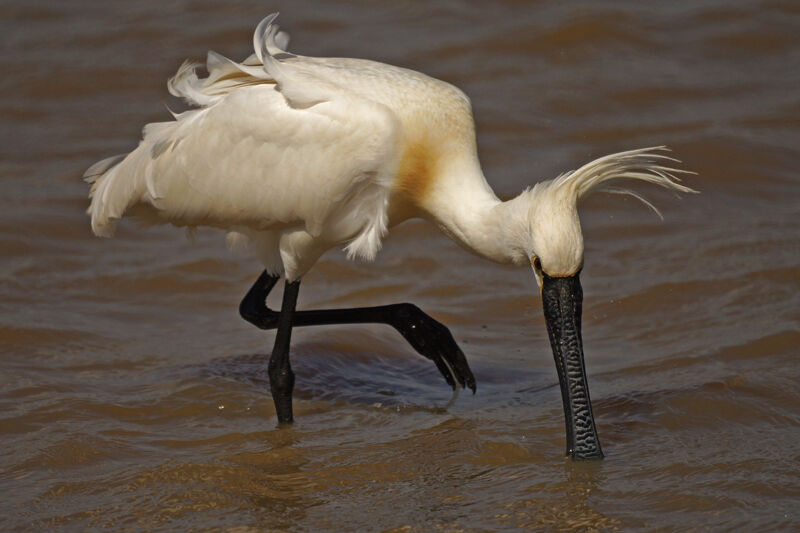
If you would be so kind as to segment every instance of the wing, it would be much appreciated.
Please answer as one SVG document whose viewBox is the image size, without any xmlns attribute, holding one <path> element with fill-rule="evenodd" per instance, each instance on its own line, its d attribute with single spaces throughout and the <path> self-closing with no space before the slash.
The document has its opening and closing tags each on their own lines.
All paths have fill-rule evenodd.
<svg viewBox="0 0 800 533">
<path fill-rule="evenodd" d="M 89 181 L 94 181 L 90 211 L 96 234 L 112 234 L 116 220 L 131 206 L 148 206 L 160 220 L 180 225 L 211 225 L 225 228 L 246 227 L 259 230 L 302 226 L 310 235 L 334 242 L 353 238 L 349 251 L 355 255 L 374 256 L 386 226 L 386 204 L 397 155 L 398 120 L 390 109 L 304 69 L 276 60 L 269 52 L 284 53 L 274 47 L 277 28 L 267 25 L 259 55 L 264 67 L 259 70 L 251 59 L 240 65 L 215 54 L 209 54 L 209 77 L 199 80 L 192 65 L 184 64 L 170 83 L 170 91 L 204 107 L 177 115 L 174 122 L 146 125 L 141 145 L 115 166 L 114 161 L 96 165 L 86 173 Z"/>
<path fill-rule="evenodd" d="M 303 224 L 312 235 L 320 235 L 327 221 L 365 188 L 371 185 L 383 186 L 394 159 L 396 128 L 392 114 L 382 106 L 357 99 L 333 98 L 308 108 L 292 108 L 275 86 L 264 84 L 237 90 L 209 109 L 192 112 L 167 134 L 151 141 L 152 190 L 148 191 L 152 205 L 171 221 L 186 223 L 193 221 L 216 221 L 218 226 L 244 225 L 259 229 Z"/>
</svg>

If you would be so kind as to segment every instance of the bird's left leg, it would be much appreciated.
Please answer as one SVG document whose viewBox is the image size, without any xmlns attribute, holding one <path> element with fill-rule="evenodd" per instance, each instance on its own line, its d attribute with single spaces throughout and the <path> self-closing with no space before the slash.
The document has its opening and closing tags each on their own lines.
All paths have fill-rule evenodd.
<svg viewBox="0 0 800 533">
<path fill-rule="evenodd" d="M 268 369 L 271 390 L 279 423 L 293 423 L 292 402 L 292 395 L 295 379 L 290 363 L 290 345 L 293 315 L 295 311 L 296 303 L 299 290 L 300 280 L 292 282 L 286 282 L 283 297 L 282 308 L 277 320 L 277 332 L 273 349 L 269 362 Z"/>
<path fill-rule="evenodd" d="M 273 329 L 277 327 L 280 314 L 266 307 L 266 299 L 269 294 L 276 284 L 280 277 L 275 275 L 271 275 L 265 269 L 249 290 L 239 305 L 239 310 L 241 317 L 253 324 L 261 329 Z"/>
<path fill-rule="evenodd" d="M 390 325 L 401 334 L 418 353 L 434 362 L 448 384 L 454 388 L 458 386 L 468 387 L 475 391 L 475 379 L 465 357 L 446 326 L 435 320 L 413 304 L 403 303 L 372 307 L 294 311 L 292 321 L 292 327 L 320 325 L 378 323 Z M 245 319 L 261 329 L 272 329 L 277 328 L 281 314 L 266 307 L 266 297 L 279 278 L 263 272 L 242 301 L 240 305 L 240 313 Z"/>
</svg>

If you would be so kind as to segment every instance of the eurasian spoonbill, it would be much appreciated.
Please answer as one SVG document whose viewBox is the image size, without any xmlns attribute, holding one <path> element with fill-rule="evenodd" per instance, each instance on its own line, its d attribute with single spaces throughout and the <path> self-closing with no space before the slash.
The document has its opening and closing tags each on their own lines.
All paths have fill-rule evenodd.
<svg viewBox="0 0 800 533">
<path fill-rule="evenodd" d="M 362 59 L 303 57 L 286 52 L 289 37 L 278 30 L 273 13 L 258 24 L 253 39 L 255 53 L 240 63 L 209 51 L 206 64 L 208 77 L 199 77 L 194 63 L 185 62 L 168 84 L 169 90 L 195 108 L 175 115 L 173 121 L 145 125 L 141 143 L 132 152 L 100 161 L 84 174 L 91 187 L 89 213 L 94 234 L 111 237 L 119 220 L 126 212 L 153 223 L 216 227 L 227 231 L 230 242 L 249 244 L 265 269 L 239 305 L 241 316 L 261 329 L 278 329 L 267 372 L 279 422 L 292 422 L 293 375 L 288 352 L 292 326 L 383 322 L 396 328 L 419 353 L 433 361 L 451 387 L 475 387 L 475 380 L 463 354 L 446 327 L 409 303 L 366 308 L 294 311 L 301 279 L 327 249 L 343 244 L 349 258 L 374 259 L 389 228 L 414 216 L 426 219 L 467 250 L 492 261 L 531 267 L 538 283 L 562 394 L 567 436 L 567 454 L 573 458 L 602 458 L 587 385 L 581 334 L 583 242 L 577 204 L 595 190 L 638 195 L 617 185 L 621 180 L 641 180 L 680 192 L 693 192 L 679 183 L 663 147 L 639 149 L 608 155 L 549 181 L 540 182 L 509 201 L 500 201 L 486 181 L 478 161 L 474 125 L 469 99 L 456 87 L 411 70 Z M 278 313 L 267 308 L 265 298 L 282 275 L 285 279 L 282 307 Z"/>
</svg>

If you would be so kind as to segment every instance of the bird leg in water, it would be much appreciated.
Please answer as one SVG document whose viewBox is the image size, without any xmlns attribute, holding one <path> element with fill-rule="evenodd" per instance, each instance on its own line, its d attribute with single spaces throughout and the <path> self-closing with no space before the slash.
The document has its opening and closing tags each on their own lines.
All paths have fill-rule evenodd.
<svg viewBox="0 0 800 533">
<path fill-rule="evenodd" d="M 295 379 L 290 363 L 290 343 L 292 327 L 292 317 L 295 311 L 300 282 L 286 282 L 284 291 L 282 307 L 277 320 L 277 332 L 273 349 L 269 362 L 268 369 L 271 391 L 275 405 L 279 423 L 293 423 L 292 404 L 292 395 Z"/>
<path fill-rule="evenodd" d="M 387 324 L 396 329 L 411 345 L 421 355 L 433 361 L 449 385 L 454 389 L 458 386 L 471 388 L 475 393 L 476 387 L 475 379 L 464 355 L 453 338 L 448 328 L 425 313 L 413 304 L 405 303 L 371 307 L 336 309 L 294 311 L 294 303 L 290 315 L 286 314 L 287 306 L 286 293 L 281 313 L 274 311 L 266 307 L 266 298 L 280 277 L 270 275 L 264 271 L 242 300 L 239 309 L 243 318 L 261 329 L 278 329 L 279 338 L 283 327 L 286 331 L 285 364 L 288 369 L 288 343 L 292 327 L 302 326 L 371 323 Z M 286 285 L 293 286 L 295 301 L 300 282 Z M 282 325 L 287 316 L 291 316 L 290 326 Z M 272 357 L 277 353 L 279 339 L 276 338 L 276 347 Z M 289 417 L 291 421 L 291 404 L 289 399 Z"/>
</svg>

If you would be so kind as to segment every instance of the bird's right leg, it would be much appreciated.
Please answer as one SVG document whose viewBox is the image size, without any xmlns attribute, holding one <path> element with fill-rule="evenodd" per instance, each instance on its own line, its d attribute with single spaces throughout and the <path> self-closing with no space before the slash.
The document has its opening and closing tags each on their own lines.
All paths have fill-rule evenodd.
<svg viewBox="0 0 800 533">
<path fill-rule="evenodd" d="M 449 385 L 454 388 L 458 386 L 468 387 L 475 391 L 475 379 L 463 353 L 453 338 L 448 328 L 425 313 L 415 305 L 408 303 L 401 303 L 371 307 L 296 311 L 292 315 L 292 326 L 331 325 L 340 324 L 378 323 L 390 325 L 400 333 L 418 353 L 433 361 Z M 239 305 L 241 316 L 261 329 L 275 329 L 282 314 L 272 310 L 266 306 L 266 297 L 277 282 L 279 278 L 263 272 Z"/>
<path fill-rule="evenodd" d="M 279 423 L 289 423 L 293 422 L 292 395 L 295 378 L 289 360 L 292 319 L 295 311 L 299 282 L 287 283 L 284 290 L 281 312 L 273 311 L 266 306 L 266 298 L 279 280 L 279 276 L 273 276 L 264 271 L 245 296 L 239 306 L 240 316 L 262 329 L 278 329 L 268 368 L 270 387 L 275 405 Z"/>
<path fill-rule="evenodd" d="M 293 422 L 292 404 L 292 396 L 295 379 L 290 363 L 290 345 L 293 315 L 295 311 L 300 282 L 294 281 L 285 283 L 282 307 L 277 322 L 277 331 L 273 351 L 269 360 L 268 369 L 271 391 L 279 423 L 285 424 Z"/>
</svg>

